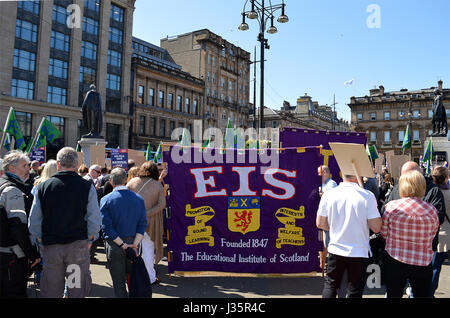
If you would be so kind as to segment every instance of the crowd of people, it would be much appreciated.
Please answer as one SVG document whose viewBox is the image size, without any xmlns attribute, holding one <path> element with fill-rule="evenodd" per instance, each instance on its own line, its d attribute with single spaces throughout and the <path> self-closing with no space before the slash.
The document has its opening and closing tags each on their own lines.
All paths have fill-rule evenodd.
<svg viewBox="0 0 450 318">
<path fill-rule="evenodd" d="M 344 175 L 343 180 L 338 186 L 331 178 L 330 169 L 326 166 L 319 167 L 318 172 L 322 177 L 321 197 L 316 220 L 317 227 L 323 231 L 324 253 L 327 257 L 324 265 L 326 274 L 322 298 L 346 297 L 362 297 L 368 276 L 367 267 L 371 262 L 380 266 L 381 273 L 380 282 L 386 286 L 386 298 L 401 298 L 405 291 L 408 297 L 425 298 L 434 297 L 439 281 L 442 265 L 449 255 L 450 245 L 450 193 L 449 172 L 447 166 L 435 166 L 430 174 L 426 175 L 423 170 L 417 163 L 411 161 L 402 165 L 401 174 L 398 180 L 394 180 L 385 167 L 379 175 L 375 173 L 375 178 L 365 178 L 358 180 L 356 176 Z"/>
<path fill-rule="evenodd" d="M 154 267 L 163 257 L 163 213 L 166 203 L 162 180 L 167 171 L 153 162 L 146 162 L 139 167 L 130 159 L 128 163 L 129 171 L 116 166 L 110 171 L 97 165 L 78 167 L 78 154 L 74 148 L 66 147 L 57 152 L 56 160 L 49 160 L 42 165 L 37 161 L 31 162 L 26 154 L 18 150 L 8 152 L 1 161 L 0 174 L 1 239 L 0 250 L 0 297 L 27 297 L 27 284 L 32 271 L 40 290 L 40 296 L 46 298 L 81 298 L 89 295 L 92 283 L 90 264 L 99 262 L 95 257 L 97 246 L 104 245 L 107 259 L 107 267 L 111 275 L 115 297 L 151 297 L 151 285 L 159 283 Z M 137 277 L 128 277 L 132 266 L 137 270 L 132 271 Z"/>
<path fill-rule="evenodd" d="M 0 162 L 0 206 L 1 210 L 0 231 L 0 297 L 27 297 L 27 285 L 31 272 L 35 272 L 35 277 L 39 285 L 41 297 L 85 297 L 89 295 L 92 283 L 90 264 L 97 263 L 96 250 L 99 245 L 104 245 L 107 263 L 116 297 L 128 297 L 137 294 L 151 296 L 151 285 L 159 283 L 155 267 L 163 258 L 164 209 L 166 204 L 163 179 L 167 171 L 155 163 L 146 162 L 139 167 L 129 160 L 128 171 L 116 166 L 111 171 L 96 164 L 89 167 L 82 165 L 78 167 L 78 155 L 75 149 L 66 146 L 58 152 L 55 160 L 49 160 L 42 165 L 36 161 L 31 162 L 26 154 L 17 150 L 8 152 Z M 339 186 L 332 178 L 328 166 L 320 166 L 317 173 L 322 176 L 321 197 L 316 220 L 317 227 L 323 231 L 326 274 L 322 296 L 326 298 L 338 297 L 362 297 L 366 283 L 368 264 L 375 263 L 381 266 L 381 281 L 386 287 L 386 297 L 402 297 L 405 290 L 410 297 L 433 297 L 438 286 L 441 269 L 450 249 L 450 193 L 449 172 L 446 166 L 435 166 L 430 175 L 426 175 L 416 162 L 408 162 L 402 167 L 400 179 L 394 180 L 386 169 L 374 178 L 358 180 L 356 176 L 344 175 Z M 144 271 L 135 270 L 146 275 L 133 279 L 127 276 L 132 266 L 146 267 Z M 78 275 L 74 281 L 69 279 L 72 272 Z M 139 254 L 142 264 L 136 261 Z"/>
</svg>

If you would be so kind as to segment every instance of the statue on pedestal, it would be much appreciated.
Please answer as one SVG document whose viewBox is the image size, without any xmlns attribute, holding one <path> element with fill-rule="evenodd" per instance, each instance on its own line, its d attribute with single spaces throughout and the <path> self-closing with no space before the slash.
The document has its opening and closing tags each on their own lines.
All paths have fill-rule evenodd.
<svg viewBox="0 0 450 318">
<path fill-rule="evenodd" d="M 96 90 L 96 86 L 94 84 L 90 84 L 90 89 L 87 93 L 83 102 L 81 111 L 83 116 L 83 126 L 90 132 L 86 135 L 83 135 L 82 138 L 99 138 L 104 139 L 100 135 L 102 128 L 103 123 L 102 114 L 102 106 L 100 93 Z"/>
<path fill-rule="evenodd" d="M 439 89 L 435 89 L 435 95 L 432 108 L 433 114 L 432 120 L 433 132 L 431 136 L 440 137 L 446 137 L 448 132 L 447 121 L 447 117 L 445 108 L 443 104 L 443 96 Z"/>
</svg>

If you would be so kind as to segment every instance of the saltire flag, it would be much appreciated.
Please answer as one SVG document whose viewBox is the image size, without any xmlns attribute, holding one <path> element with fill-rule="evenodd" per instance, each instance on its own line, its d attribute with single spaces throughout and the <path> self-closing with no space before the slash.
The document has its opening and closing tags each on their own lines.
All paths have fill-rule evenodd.
<svg viewBox="0 0 450 318">
<path fill-rule="evenodd" d="M 4 145 L 3 145 L 6 150 L 8 151 L 12 150 L 10 149 L 11 141 L 11 137 L 9 133 L 6 133 L 5 138 Z"/>
<path fill-rule="evenodd" d="M 426 146 L 425 152 L 423 156 L 423 162 L 426 163 L 426 172 L 428 175 L 431 171 L 431 164 L 434 153 L 434 148 L 432 144 L 432 140 L 431 137 L 428 141 L 427 148 Z"/>
<path fill-rule="evenodd" d="M 22 149 L 26 147 L 26 144 L 22 134 L 20 130 L 19 124 L 16 118 L 15 113 L 13 108 L 11 106 L 6 123 L 6 127 L 5 132 L 10 134 L 10 136 L 14 136 L 17 150 L 18 149 Z"/>
<path fill-rule="evenodd" d="M 410 135 L 409 129 L 409 125 L 408 123 L 407 128 L 404 137 L 404 138 L 402 146 L 402 151 L 404 154 L 405 150 L 410 149 L 412 145 Z"/>
<path fill-rule="evenodd" d="M 368 146 L 370 145 L 366 144 L 366 152 L 369 157 L 372 160 L 378 159 L 379 157 L 377 150 L 375 145 Z"/>
<path fill-rule="evenodd" d="M 154 163 L 157 163 L 158 161 L 158 160 L 162 159 L 162 143 L 161 141 L 157 149 L 157 150 L 153 159 Z"/>
<path fill-rule="evenodd" d="M 150 161 L 151 159 L 151 146 L 149 142 L 148 144 L 145 156 L 146 157 L 146 161 Z"/>
<path fill-rule="evenodd" d="M 49 120 L 45 119 L 44 119 L 38 132 L 38 138 L 35 145 L 34 144 L 34 148 L 38 148 L 46 146 L 46 140 L 48 140 L 52 142 L 61 135 L 61 133 Z"/>
</svg>

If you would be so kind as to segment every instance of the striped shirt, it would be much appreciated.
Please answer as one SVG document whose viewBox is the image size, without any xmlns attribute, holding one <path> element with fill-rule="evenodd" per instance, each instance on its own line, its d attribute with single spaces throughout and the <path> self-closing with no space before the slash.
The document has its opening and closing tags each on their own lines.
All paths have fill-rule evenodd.
<svg viewBox="0 0 450 318">
<path fill-rule="evenodd" d="M 386 241 L 386 250 L 391 257 L 403 263 L 420 266 L 428 266 L 431 262 L 433 254 L 432 247 L 432 241 L 439 227 L 438 213 L 435 207 L 419 198 L 404 198 L 387 203 L 385 211 L 382 218 L 383 222 L 381 233 Z"/>
</svg>

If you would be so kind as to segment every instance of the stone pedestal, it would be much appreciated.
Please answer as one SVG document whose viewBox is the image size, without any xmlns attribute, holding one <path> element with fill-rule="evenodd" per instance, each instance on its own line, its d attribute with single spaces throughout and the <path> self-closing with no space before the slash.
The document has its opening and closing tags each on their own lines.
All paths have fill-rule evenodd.
<svg viewBox="0 0 450 318">
<path fill-rule="evenodd" d="M 434 156 L 437 156 L 437 164 L 440 165 L 444 164 L 445 160 L 448 164 L 450 160 L 450 142 L 447 137 L 427 137 L 427 138 L 424 144 L 424 154 L 430 138 L 432 139 L 432 144 L 434 148 Z M 435 162 L 435 157 L 433 157 L 432 159 L 433 165 Z"/>
<path fill-rule="evenodd" d="M 104 150 L 107 143 L 104 138 L 83 138 L 78 142 L 79 146 L 80 144 L 81 150 L 84 155 L 83 163 L 88 167 L 95 163 L 99 164 L 101 167 L 105 166 L 104 158 L 103 158 L 103 162 L 97 162 L 99 161 L 94 159 L 96 158 L 91 157 L 91 152 L 99 150 L 96 148 L 103 148 L 103 155 L 104 157 Z"/>
</svg>

